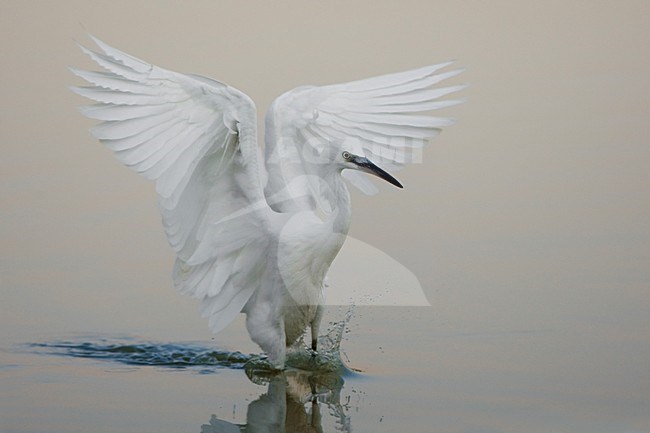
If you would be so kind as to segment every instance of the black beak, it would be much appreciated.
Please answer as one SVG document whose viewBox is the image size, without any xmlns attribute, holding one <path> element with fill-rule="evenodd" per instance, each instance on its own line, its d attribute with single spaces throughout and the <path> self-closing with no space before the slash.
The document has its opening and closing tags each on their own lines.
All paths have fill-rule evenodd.
<svg viewBox="0 0 650 433">
<path fill-rule="evenodd" d="M 353 156 L 351 162 L 355 163 L 359 168 L 360 170 L 377 176 L 399 188 L 403 188 L 402 184 L 396 179 L 384 170 L 379 167 L 373 163 L 368 159 L 364 157 L 357 156 Z"/>
</svg>

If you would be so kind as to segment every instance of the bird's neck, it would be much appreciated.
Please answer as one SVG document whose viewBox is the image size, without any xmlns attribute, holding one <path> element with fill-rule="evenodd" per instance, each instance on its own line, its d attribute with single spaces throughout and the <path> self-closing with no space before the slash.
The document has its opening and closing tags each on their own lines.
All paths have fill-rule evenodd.
<svg viewBox="0 0 650 433">
<path fill-rule="evenodd" d="M 351 213 L 350 194 L 339 170 L 328 170 L 319 178 L 314 178 L 311 186 L 315 207 L 314 211 L 321 219 L 330 221 L 335 231 L 339 233 L 347 234 L 349 228 Z"/>
</svg>

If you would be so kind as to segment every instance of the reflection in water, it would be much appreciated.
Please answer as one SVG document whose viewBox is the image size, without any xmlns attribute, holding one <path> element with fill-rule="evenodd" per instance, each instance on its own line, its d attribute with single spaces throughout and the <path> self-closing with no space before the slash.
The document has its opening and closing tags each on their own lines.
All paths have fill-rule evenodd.
<svg viewBox="0 0 650 433">
<path fill-rule="evenodd" d="M 267 432 L 322 432 L 324 424 L 345 432 L 351 431 L 349 418 L 340 402 L 340 397 L 344 382 L 343 376 L 353 374 L 340 359 L 339 348 L 345 322 L 334 323 L 329 333 L 319 338 L 323 350 L 316 354 L 303 345 L 294 345 L 287 357 L 287 371 L 273 370 L 266 357 L 209 349 L 197 344 L 159 344 L 130 341 L 97 339 L 96 341 L 39 343 L 30 345 L 39 353 L 105 360 L 131 365 L 189 369 L 194 369 L 201 373 L 210 373 L 222 368 L 243 369 L 249 380 L 256 384 L 266 386 L 266 392 L 248 405 L 246 425 L 238 425 L 220 419 L 213 415 L 208 424 L 202 426 L 202 433 Z"/>
<path fill-rule="evenodd" d="M 190 369 L 196 369 L 201 373 L 210 373 L 222 368 L 243 369 L 250 380 L 254 383 L 267 386 L 266 392 L 248 405 L 246 425 L 238 425 L 218 419 L 214 414 L 208 424 L 202 426 L 202 433 L 261 432 L 323 432 L 323 422 L 336 426 L 337 431 L 350 432 L 350 421 L 339 401 L 344 382 L 343 375 L 353 374 L 342 362 L 339 355 L 340 337 L 343 331 L 344 322 L 335 323 L 328 334 L 320 337 L 323 350 L 316 354 L 305 346 L 295 345 L 288 354 L 287 361 L 288 369 L 284 371 L 273 370 L 265 357 L 208 349 L 197 344 L 160 344 L 113 340 L 100 340 L 92 342 L 61 342 L 32 344 L 31 347 L 41 353 L 103 360 L 132 365 Z"/>
<path fill-rule="evenodd" d="M 38 353 L 81 358 L 97 359 L 131 365 L 195 370 L 201 373 L 210 373 L 222 369 L 244 369 L 247 376 L 253 383 L 266 386 L 266 392 L 248 405 L 246 425 L 238 425 L 212 416 L 208 424 L 202 425 L 202 433 L 271 432 L 323 432 L 323 426 L 345 432 L 351 431 L 350 421 L 340 401 L 341 392 L 344 384 L 343 376 L 353 374 L 341 360 L 340 346 L 346 327 L 352 316 L 352 309 L 349 309 L 342 320 L 330 323 L 327 334 L 319 336 L 319 352 L 315 353 L 305 345 L 302 338 L 287 351 L 287 370 L 282 371 L 274 370 L 265 357 L 213 349 L 194 343 L 162 343 L 141 342 L 131 339 L 114 339 L 94 338 L 84 341 L 62 341 L 30 344 L 30 348 Z"/>
<path fill-rule="evenodd" d="M 339 373 L 335 372 L 288 370 L 274 375 L 246 371 L 254 382 L 268 381 L 267 392 L 248 405 L 246 425 L 235 424 L 219 419 L 213 414 L 209 422 L 201 427 L 201 433 L 227 433 L 244 432 L 248 433 L 275 432 L 297 433 L 322 432 L 324 420 L 331 417 L 338 431 L 351 432 L 350 420 L 340 402 L 340 396 L 344 381 Z"/>
</svg>

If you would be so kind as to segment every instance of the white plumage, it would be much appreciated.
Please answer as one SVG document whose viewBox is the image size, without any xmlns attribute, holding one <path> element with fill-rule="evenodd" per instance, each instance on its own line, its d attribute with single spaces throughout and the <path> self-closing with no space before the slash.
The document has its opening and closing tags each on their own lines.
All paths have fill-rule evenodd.
<svg viewBox="0 0 650 433">
<path fill-rule="evenodd" d="M 456 104 L 462 101 L 438 99 L 465 86 L 431 87 L 461 71 L 440 72 L 448 63 L 338 85 L 299 87 L 276 98 L 266 117 L 266 154 L 263 160 L 257 142 L 256 109 L 252 100 L 237 89 L 208 78 L 165 70 L 133 57 L 94 39 L 101 52 L 80 48 L 106 71 L 94 72 L 70 69 L 91 86 L 72 88 L 75 92 L 98 103 L 81 109 L 84 115 L 102 122 L 90 131 L 124 164 L 155 183 L 164 229 L 177 257 L 172 276 L 179 291 L 201 300 L 201 311 L 214 332 L 220 331 L 242 311 L 247 315 L 247 328 L 252 339 L 267 353 L 273 365 L 283 368 L 286 348 L 310 326 L 314 349 L 322 312 L 323 282 L 330 265 L 346 238 L 350 221 L 350 196 L 341 174 L 367 194 L 377 190 L 359 171 L 374 174 L 400 187 L 395 179 L 370 161 L 395 169 L 412 161 L 421 146 L 452 121 L 420 113 Z"/>
</svg>

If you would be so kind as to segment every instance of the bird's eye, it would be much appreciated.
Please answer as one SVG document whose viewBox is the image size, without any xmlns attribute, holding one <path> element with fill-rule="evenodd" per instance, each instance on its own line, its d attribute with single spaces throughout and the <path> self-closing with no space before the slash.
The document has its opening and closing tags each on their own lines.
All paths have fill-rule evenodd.
<svg viewBox="0 0 650 433">
<path fill-rule="evenodd" d="M 349 152 L 345 151 L 342 153 L 342 157 L 347 160 L 351 159 L 351 154 Z"/>
</svg>

